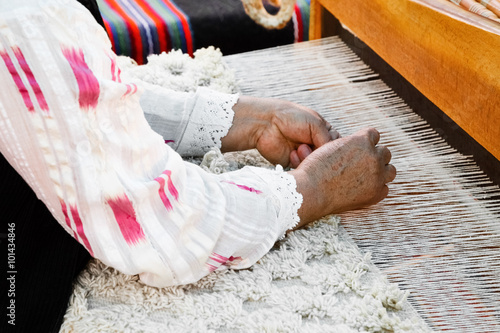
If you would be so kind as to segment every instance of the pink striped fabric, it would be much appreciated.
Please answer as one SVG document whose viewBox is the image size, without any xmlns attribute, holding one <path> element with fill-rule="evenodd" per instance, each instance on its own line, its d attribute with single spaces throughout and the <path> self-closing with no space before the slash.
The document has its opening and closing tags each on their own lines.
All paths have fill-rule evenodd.
<svg viewBox="0 0 500 333">
<path fill-rule="evenodd" d="M 39 105 L 42 110 L 47 111 L 49 110 L 49 108 L 42 91 L 33 73 L 22 52 L 18 47 L 14 47 L 13 51 L 16 57 L 21 68 L 24 72 L 26 76 L 35 95 Z"/>
<path fill-rule="evenodd" d="M 94 254 L 91 246 L 86 235 L 80 215 L 76 206 L 74 205 L 69 205 L 70 209 L 69 210 L 73 219 L 76 228 L 76 232 L 72 226 L 70 217 L 68 213 L 67 204 L 62 200 L 60 200 L 61 206 L 65 219 L 67 226 L 73 230 L 73 237 L 78 240 L 79 240 L 82 245 L 84 245 L 91 255 L 94 256 Z"/>
<path fill-rule="evenodd" d="M 237 184 L 231 181 L 225 181 L 225 180 L 221 182 L 223 182 L 237 186 L 239 188 L 253 193 L 260 194 L 262 193 L 262 191 L 254 189 L 254 188 L 249 187 L 245 185 L 243 185 Z"/>
<path fill-rule="evenodd" d="M 72 69 L 78 85 L 79 91 L 79 103 L 81 108 L 84 109 L 95 108 L 98 102 L 100 91 L 99 82 L 90 69 L 85 61 L 84 55 L 82 49 L 63 48 L 62 51 Z"/>
<path fill-rule="evenodd" d="M 29 112 L 34 112 L 34 106 L 28 91 L 22 80 L 22 79 L 13 62 L 9 55 L 6 51 L 1 51 L 0 54 L 12 78 L 16 85 Z"/>
<path fill-rule="evenodd" d="M 158 177 L 154 180 L 157 181 L 159 183 L 160 187 L 158 191 L 160 197 L 167 211 L 171 211 L 173 208 L 171 203 L 170 202 L 170 201 L 166 195 L 165 190 L 165 180 L 162 176 Z"/>
<path fill-rule="evenodd" d="M 136 213 L 131 202 L 125 193 L 121 195 L 121 196 L 107 200 L 107 203 L 112 210 L 121 232 L 127 244 L 132 245 L 136 245 L 145 239 L 145 235 L 141 226 L 137 220 Z"/>
</svg>

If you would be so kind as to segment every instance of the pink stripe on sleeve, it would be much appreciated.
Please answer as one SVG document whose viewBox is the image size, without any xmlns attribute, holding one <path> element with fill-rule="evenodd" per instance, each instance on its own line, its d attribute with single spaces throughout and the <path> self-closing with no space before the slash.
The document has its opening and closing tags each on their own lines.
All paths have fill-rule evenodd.
<svg viewBox="0 0 500 333">
<path fill-rule="evenodd" d="M 121 232 L 127 244 L 131 245 L 135 245 L 145 239 L 145 235 L 143 231 L 141 226 L 137 220 L 135 211 L 130 200 L 125 193 L 119 197 L 107 200 L 107 204 L 109 205 L 113 212 Z"/>
<path fill-rule="evenodd" d="M 124 97 L 130 94 L 131 95 L 136 93 L 137 91 L 137 85 L 132 83 L 133 84 L 126 84 L 127 89 L 124 95 L 122 96 Z"/>
<path fill-rule="evenodd" d="M 206 263 L 206 264 L 208 268 L 209 272 L 214 272 L 217 268 L 216 266 Z"/>
<path fill-rule="evenodd" d="M 75 205 L 70 205 L 70 210 L 77 229 L 77 232 L 83 242 L 84 245 L 88 251 L 91 255 L 92 256 L 94 256 L 92 248 L 88 240 L 83 227 L 83 224 L 78 211 Z"/>
<path fill-rule="evenodd" d="M 39 105 L 42 110 L 47 111 L 49 110 L 49 108 L 44 95 L 31 69 L 24 56 L 24 55 L 20 49 L 16 47 L 12 49 L 22 69 L 26 75 L 36 97 Z"/>
<path fill-rule="evenodd" d="M 125 96 L 129 94 L 132 90 L 132 86 L 130 84 L 126 84 L 126 91 L 124 95 Z"/>
<path fill-rule="evenodd" d="M 177 201 L 179 196 L 178 192 L 171 179 L 171 172 L 170 170 L 166 170 L 162 173 L 168 176 L 168 178 L 167 182 L 169 191 L 172 196 L 174 196 L 174 197 Z"/>
<path fill-rule="evenodd" d="M 260 194 L 262 193 L 262 191 L 254 189 L 254 188 L 243 185 L 237 184 L 231 181 L 224 181 L 223 179 L 222 183 L 223 182 L 237 186 L 239 188 L 253 193 Z"/>
<path fill-rule="evenodd" d="M 224 264 L 228 262 L 230 262 L 241 259 L 241 257 L 234 257 L 232 256 L 228 258 L 213 252 L 210 257 L 210 259 L 211 259 L 222 264 Z"/>
<path fill-rule="evenodd" d="M 215 261 L 221 264 L 222 264 L 226 263 L 229 259 L 226 257 L 221 256 L 215 253 L 212 253 L 212 256 L 210 258 Z"/>
<path fill-rule="evenodd" d="M 34 107 L 33 103 L 25 86 L 10 57 L 6 51 L 0 51 L 0 55 L 2 58 L 8 70 L 20 93 L 27 108 L 29 112 L 34 112 Z"/>
<path fill-rule="evenodd" d="M 242 257 L 234 257 L 232 256 L 228 258 L 213 252 L 209 257 L 209 261 L 211 261 L 211 263 L 207 262 L 206 264 L 210 271 L 216 270 L 219 267 L 223 265 L 227 266 L 231 266 L 241 261 Z"/>
<path fill-rule="evenodd" d="M 158 177 L 154 180 L 157 181 L 160 185 L 160 187 L 158 191 L 160 197 L 167 211 L 171 211 L 173 208 L 170 202 L 165 193 L 165 188 L 164 190 L 165 184 L 165 179 L 162 177 Z"/>
<path fill-rule="evenodd" d="M 63 200 L 60 200 L 60 202 L 63 214 L 64 214 L 65 218 L 66 225 L 72 230 L 73 230 L 73 236 L 76 240 L 77 239 L 77 235 L 75 231 L 73 229 L 71 225 L 71 221 L 69 217 L 67 209 L 66 204 Z"/>
<path fill-rule="evenodd" d="M 78 235 L 81 240 L 88 251 L 93 257 L 94 255 L 92 248 L 88 240 L 83 227 L 83 224 L 78 211 L 75 205 L 70 205 L 70 212 L 76 227 L 76 233 L 73 229 L 71 225 L 71 221 L 69 216 L 66 203 L 62 200 L 60 200 L 61 207 L 64 215 L 66 223 L 69 228 L 73 230 L 73 237 L 78 240 Z"/>
<path fill-rule="evenodd" d="M 117 73 L 116 69 L 117 71 L 116 55 L 114 54 L 108 54 L 108 56 L 111 62 L 111 75 L 112 81 L 118 82 Z"/>
<path fill-rule="evenodd" d="M 85 61 L 84 55 L 81 49 L 76 50 L 76 49 L 63 48 L 62 51 L 72 69 L 78 85 L 79 91 L 79 101 L 80 107 L 86 109 L 97 107 L 100 90 L 99 82 Z"/>
</svg>

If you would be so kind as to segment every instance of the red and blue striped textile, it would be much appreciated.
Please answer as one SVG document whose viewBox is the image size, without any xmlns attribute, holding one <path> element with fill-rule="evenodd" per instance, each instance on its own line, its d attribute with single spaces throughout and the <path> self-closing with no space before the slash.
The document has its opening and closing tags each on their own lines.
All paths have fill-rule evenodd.
<svg viewBox="0 0 500 333">
<path fill-rule="evenodd" d="M 310 0 L 296 0 L 295 9 L 295 16 L 297 21 L 295 31 L 296 39 L 295 37 L 295 42 L 307 41 L 309 37 L 309 29 L 310 7 Z"/>
<path fill-rule="evenodd" d="M 156 54 L 174 49 L 179 49 L 192 56 L 195 49 L 212 45 L 220 47 L 222 52 L 226 54 L 308 40 L 309 12 L 310 0 L 297 0 L 293 22 L 282 31 L 267 31 L 250 20 L 246 15 L 240 0 L 210 0 L 206 1 L 190 0 L 97 0 L 103 20 L 114 50 L 117 54 L 130 56 L 140 64 L 146 63 L 148 54 Z M 243 45 L 234 45 L 239 42 Z"/>
<path fill-rule="evenodd" d="M 112 43 L 114 51 L 118 54 L 130 56 L 136 60 L 139 64 L 143 64 L 149 54 L 159 53 L 173 49 L 179 49 L 188 54 L 193 55 L 193 39 L 188 17 L 183 12 L 173 1 L 167 0 L 98 0 L 99 7 L 107 31 Z"/>
</svg>

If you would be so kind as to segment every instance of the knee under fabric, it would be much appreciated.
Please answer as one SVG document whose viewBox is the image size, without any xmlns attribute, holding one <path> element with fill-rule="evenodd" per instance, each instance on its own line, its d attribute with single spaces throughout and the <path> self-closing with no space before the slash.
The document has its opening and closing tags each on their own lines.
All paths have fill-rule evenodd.
<svg viewBox="0 0 500 333">
<path fill-rule="evenodd" d="M 7 310 L 7 316 L 3 316 L 0 332 L 58 332 L 62 322 L 72 290 L 72 282 L 77 275 L 90 259 L 88 252 L 65 231 L 60 226 L 45 206 L 36 196 L 32 190 L 0 154 L 0 208 L 3 215 L 1 233 L 8 237 L 1 239 L 2 253 L 6 255 L 1 260 L 9 265 L 3 271 L 6 276 L 1 280 L 8 285 L 1 289 L 7 294 L 2 297 L 3 304 L 2 308 Z M 15 243 L 14 251 L 9 251 L 7 244 Z"/>
<path fill-rule="evenodd" d="M 2 212 L 0 238 L 0 246 L 3 254 L 2 263 L 4 275 L 2 281 L 6 288 L 0 288 L 5 293 L 2 297 L 2 309 L 7 309 L 3 316 L 0 326 L 0 332 L 59 332 L 71 293 L 73 280 L 85 266 L 90 258 L 88 252 L 64 230 L 60 226 L 45 206 L 36 196 L 32 190 L 9 164 L 4 157 L 0 154 L 0 212 Z M 95 0 L 77 0 L 88 9 L 103 27 L 103 22 Z"/>
</svg>

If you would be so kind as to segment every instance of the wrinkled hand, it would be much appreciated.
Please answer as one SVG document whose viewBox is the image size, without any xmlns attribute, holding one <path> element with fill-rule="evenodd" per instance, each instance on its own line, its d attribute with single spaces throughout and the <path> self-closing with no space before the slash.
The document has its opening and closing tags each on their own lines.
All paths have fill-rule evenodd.
<svg viewBox="0 0 500 333">
<path fill-rule="evenodd" d="M 277 99 L 251 97 L 242 95 L 233 107 L 235 113 L 233 124 L 228 133 L 222 140 L 222 152 L 238 151 L 257 148 L 262 155 L 273 164 L 296 167 L 313 151 L 328 142 L 339 137 L 337 131 L 317 113 L 306 107 L 293 103 Z"/>
<path fill-rule="evenodd" d="M 391 156 L 390 150 L 383 146 L 377 146 L 380 137 L 379 132 L 372 128 L 361 130 L 350 136 L 338 139 L 324 145 L 313 152 L 300 164 L 298 168 L 289 172 L 295 177 L 297 184 L 297 189 L 303 196 L 303 203 L 298 213 L 301 219 L 300 226 L 329 214 L 338 213 L 359 208 L 379 202 L 387 196 L 389 190 L 386 184 L 394 180 L 396 173 L 395 167 L 390 164 Z"/>
</svg>

